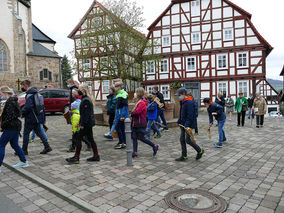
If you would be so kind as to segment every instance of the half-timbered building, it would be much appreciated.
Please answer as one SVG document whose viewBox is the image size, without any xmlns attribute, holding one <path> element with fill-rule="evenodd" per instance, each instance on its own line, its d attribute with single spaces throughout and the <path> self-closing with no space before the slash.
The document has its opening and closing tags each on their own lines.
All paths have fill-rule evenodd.
<svg viewBox="0 0 284 213">
<path fill-rule="evenodd" d="M 137 62 L 137 58 L 146 41 L 146 36 L 137 31 L 122 21 L 97 1 L 93 1 L 91 6 L 80 22 L 71 33 L 68 37 L 74 39 L 75 49 L 75 56 L 77 60 L 78 67 L 78 78 L 80 82 L 86 82 L 90 87 L 94 94 L 96 101 L 105 101 L 108 94 L 109 88 L 112 84 L 112 79 L 118 78 L 125 79 L 126 90 L 129 92 L 134 91 L 142 77 L 141 64 Z"/>
<path fill-rule="evenodd" d="M 195 97 L 201 100 L 206 97 L 210 97 L 214 99 L 220 90 L 225 96 L 230 95 L 235 99 L 240 91 L 247 97 L 258 91 L 262 93 L 265 97 L 269 96 L 274 97 L 278 94 L 266 81 L 266 58 L 273 49 L 269 43 L 262 37 L 253 24 L 251 20 L 252 15 L 228 0 L 172 0 L 170 4 L 165 10 L 153 23 L 148 29 L 149 33 L 147 38 L 151 44 L 151 49 L 147 49 L 144 54 L 148 54 L 152 53 L 161 57 L 161 59 L 156 61 L 146 61 L 147 65 L 143 75 L 143 83 L 150 93 L 154 85 L 160 85 L 160 90 L 164 95 L 166 100 L 171 101 L 171 85 L 175 85 L 179 82 L 188 89 L 191 89 Z M 268 100 L 270 104 L 277 104 L 272 100 Z"/>
</svg>

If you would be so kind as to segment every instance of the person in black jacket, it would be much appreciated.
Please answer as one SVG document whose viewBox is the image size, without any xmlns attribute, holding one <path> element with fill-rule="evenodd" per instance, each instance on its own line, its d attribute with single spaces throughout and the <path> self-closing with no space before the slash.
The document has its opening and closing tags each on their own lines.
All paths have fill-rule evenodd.
<svg viewBox="0 0 284 213">
<path fill-rule="evenodd" d="M 224 108 L 225 110 L 225 106 L 226 102 L 224 97 L 222 93 L 223 92 L 218 92 L 218 94 L 215 100 L 216 103 L 223 107 L 223 111 L 225 111 Z"/>
<path fill-rule="evenodd" d="M 67 86 L 70 90 L 70 97 L 69 95 L 70 102 L 70 107 L 72 102 L 73 103 L 75 100 L 72 94 L 72 90 L 74 89 L 78 89 L 78 88 L 75 84 L 74 80 L 73 79 L 69 79 L 66 81 L 67 85 Z"/>
<path fill-rule="evenodd" d="M 249 120 L 252 116 L 252 119 L 254 119 L 254 116 L 252 112 L 252 109 L 254 101 L 254 97 L 252 96 L 251 95 L 248 99 L 248 118 Z"/>
<path fill-rule="evenodd" d="M 4 104 L 4 106 L 1 117 L 1 126 L 0 130 L 4 133 L 1 135 L 0 142 L 0 173 L 2 169 L 2 164 L 5 154 L 5 148 L 9 141 L 11 146 L 15 151 L 18 156 L 19 156 L 20 162 L 13 166 L 15 168 L 25 167 L 29 166 L 28 162 L 25 157 L 25 155 L 23 151 L 20 147 L 18 143 L 20 133 L 21 129 L 21 120 L 20 122 L 19 118 L 21 115 L 20 107 L 19 106 L 17 97 L 11 97 L 12 93 L 9 87 L 5 86 L 0 88 L 0 91 L 2 95 L 6 101 Z"/>
<path fill-rule="evenodd" d="M 79 124 L 80 128 L 79 134 L 77 142 L 76 149 L 74 157 L 68 158 L 65 160 L 69 163 L 74 164 L 78 164 L 79 162 L 81 149 L 82 147 L 82 140 L 85 135 L 93 150 L 93 157 L 87 159 L 87 161 L 100 161 L 100 155 L 99 157 L 97 146 L 94 140 L 93 135 L 93 129 L 91 129 L 95 126 L 94 109 L 93 111 L 94 105 L 94 100 L 92 96 L 89 91 L 88 85 L 84 85 L 79 87 L 79 88 L 82 93 L 82 98 L 80 106 L 80 120 Z"/>
<path fill-rule="evenodd" d="M 158 99 L 159 97 L 160 103 L 164 104 L 164 105 L 161 109 L 158 105 L 157 120 L 157 121 L 160 125 L 161 127 L 161 119 L 163 124 L 163 129 L 164 131 L 168 131 L 168 127 L 167 122 L 165 118 L 164 112 L 166 108 L 165 105 L 164 97 L 162 93 L 157 89 L 159 89 L 158 86 L 154 86 L 156 87 L 153 87 L 153 95 L 155 95 Z"/>
</svg>

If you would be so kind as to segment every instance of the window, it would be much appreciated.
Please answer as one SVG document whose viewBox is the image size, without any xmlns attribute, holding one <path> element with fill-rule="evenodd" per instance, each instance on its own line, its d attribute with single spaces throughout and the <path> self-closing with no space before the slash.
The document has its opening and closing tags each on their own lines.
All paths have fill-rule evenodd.
<svg viewBox="0 0 284 213">
<path fill-rule="evenodd" d="M 39 92 L 43 97 L 44 98 L 48 98 L 49 96 L 48 97 L 49 91 L 41 91 Z M 70 97 L 70 94 L 69 95 Z"/>
<path fill-rule="evenodd" d="M 84 70 L 89 70 L 91 68 L 91 64 L 90 59 L 84 59 L 83 62 L 83 66 Z"/>
<path fill-rule="evenodd" d="M 100 26 L 102 23 L 102 18 L 100 17 L 95 17 L 93 20 L 94 27 L 95 26 Z"/>
<path fill-rule="evenodd" d="M 187 71 L 196 71 L 196 57 L 189 57 L 188 56 L 187 61 L 186 67 Z"/>
<path fill-rule="evenodd" d="M 219 83 L 218 84 L 218 92 L 221 92 L 225 98 L 227 95 L 227 84 L 223 82 Z"/>
<path fill-rule="evenodd" d="M 160 66 L 160 72 L 163 73 L 167 73 L 169 71 L 168 68 L 168 60 L 167 59 L 163 59 L 162 61 L 161 59 Z"/>
<path fill-rule="evenodd" d="M 162 38 L 162 45 L 163 47 L 170 46 L 170 37 L 169 36 L 165 36 L 163 37 Z"/>
<path fill-rule="evenodd" d="M 8 70 L 8 55 L 6 46 L 0 41 L 0 72 L 7 72 Z"/>
<path fill-rule="evenodd" d="M 147 62 L 146 69 L 147 74 L 153 74 L 154 72 L 155 65 L 154 61 L 147 61 L 146 64 Z"/>
<path fill-rule="evenodd" d="M 227 55 L 223 55 L 225 54 L 221 55 L 218 55 L 218 69 L 226 69 L 227 67 Z"/>
<path fill-rule="evenodd" d="M 191 1 L 191 10 L 192 16 L 195 16 L 200 15 L 200 0 L 194 0 L 196 1 Z"/>
<path fill-rule="evenodd" d="M 114 39 L 114 35 L 110 34 L 106 36 L 106 43 L 109 44 L 113 43 Z"/>
<path fill-rule="evenodd" d="M 150 94 L 154 93 L 153 92 L 153 87 L 155 86 L 148 86 L 147 88 L 147 92 Z"/>
<path fill-rule="evenodd" d="M 198 7 L 200 4 L 200 0 L 194 0 L 196 1 L 191 1 L 191 7 Z"/>
<path fill-rule="evenodd" d="M 111 59 L 111 67 L 115 69 L 117 69 L 118 65 L 118 62 L 117 57 L 113 57 L 109 58 Z"/>
<path fill-rule="evenodd" d="M 192 39 L 191 37 L 192 41 L 192 44 L 199 44 L 201 41 L 200 36 L 201 38 L 200 33 L 201 32 L 196 32 L 198 33 L 192 33 Z"/>
<path fill-rule="evenodd" d="M 53 77 L 52 76 L 52 72 L 47 69 L 44 69 L 40 71 L 39 74 L 40 81 L 45 81 L 43 80 L 47 81 L 45 80 L 52 81 Z"/>
<path fill-rule="evenodd" d="M 102 93 L 109 93 L 109 90 L 110 84 L 109 80 L 104 80 L 102 83 Z"/>
<path fill-rule="evenodd" d="M 163 94 L 164 98 L 164 100 L 170 100 L 170 87 L 167 85 L 162 85 L 161 88 L 161 93 Z"/>
<path fill-rule="evenodd" d="M 102 59 L 101 57 L 101 64 L 100 68 L 103 69 L 107 68 L 108 64 L 108 58 L 107 57 L 103 57 Z"/>
<path fill-rule="evenodd" d="M 66 98 L 64 92 L 62 91 L 57 91 L 53 90 L 55 91 L 50 91 L 49 95 L 51 99 L 52 98 Z"/>
<path fill-rule="evenodd" d="M 224 29 L 223 33 L 224 41 L 234 40 L 233 39 L 233 29 Z"/>
<path fill-rule="evenodd" d="M 248 82 L 239 82 L 239 94 L 241 91 L 244 95 L 244 97 L 248 97 Z"/>
<path fill-rule="evenodd" d="M 238 67 L 248 67 L 248 53 L 238 53 Z"/>
</svg>

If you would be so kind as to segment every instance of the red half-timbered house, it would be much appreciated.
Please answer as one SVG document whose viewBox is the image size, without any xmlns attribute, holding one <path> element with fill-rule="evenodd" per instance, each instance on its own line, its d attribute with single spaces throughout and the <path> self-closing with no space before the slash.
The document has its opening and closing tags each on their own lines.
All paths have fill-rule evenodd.
<svg viewBox="0 0 284 213">
<path fill-rule="evenodd" d="M 96 101 L 104 101 L 109 92 L 109 88 L 113 82 L 112 80 L 116 78 L 123 78 L 127 92 L 133 92 L 139 85 L 139 81 L 141 78 L 141 62 L 137 63 L 137 58 L 146 41 L 146 36 L 126 24 L 97 1 L 94 1 L 82 19 L 68 37 L 74 40 L 75 48 L 75 55 L 77 62 L 78 77 L 79 81 L 87 83 L 95 96 Z"/>
<path fill-rule="evenodd" d="M 143 75 L 144 78 L 143 83 L 150 93 L 154 85 L 160 85 L 160 90 L 164 95 L 166 100 L 171 101 L 171 84 L 179 82 L 187 88 L 192 90 L 194 96 L 200 100 L 206 97 L 212 97 L 214 100 L 219 90 L 225 95 L 231 95 L 235 100 L 239 92 L 243 92 L 246 97 L 259 91 L 266 97 L 269 95 L 276 96 L 277 92 L 266 82 L 266 58 L 273 49 L 269 43 L 261 36 L 251 21 L 251 14 L 247 12 L 228 0 L 172 0 L 170 4 L 166 9 L 153 23 L 148 29 L 149 33 L 147 38 L 151 44 L 151 48 L 144 51 L 145 56 L 151 53 L 161 56 L 161 60 L 145 62 L 147 65 Z M 275 104 L 273 100 L 269 100 L 269 104 Z"/>
</svg>

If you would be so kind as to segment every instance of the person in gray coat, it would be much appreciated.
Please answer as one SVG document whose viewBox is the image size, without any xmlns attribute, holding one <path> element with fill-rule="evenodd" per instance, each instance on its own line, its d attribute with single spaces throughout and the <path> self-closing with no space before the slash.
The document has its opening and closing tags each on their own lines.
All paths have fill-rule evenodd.
<svg viewBox="0 0 284 213">
<path fill-rule="evenodd" d="M 226 113 L 230 114 L 229 115 L 229 119 L 231 122 L 232 118 L 232 114 L 234 111 L 234 100 L 230 97 L 232 96 L 228 95 L 225 103 L 226 109 Z"/>
</svg>

